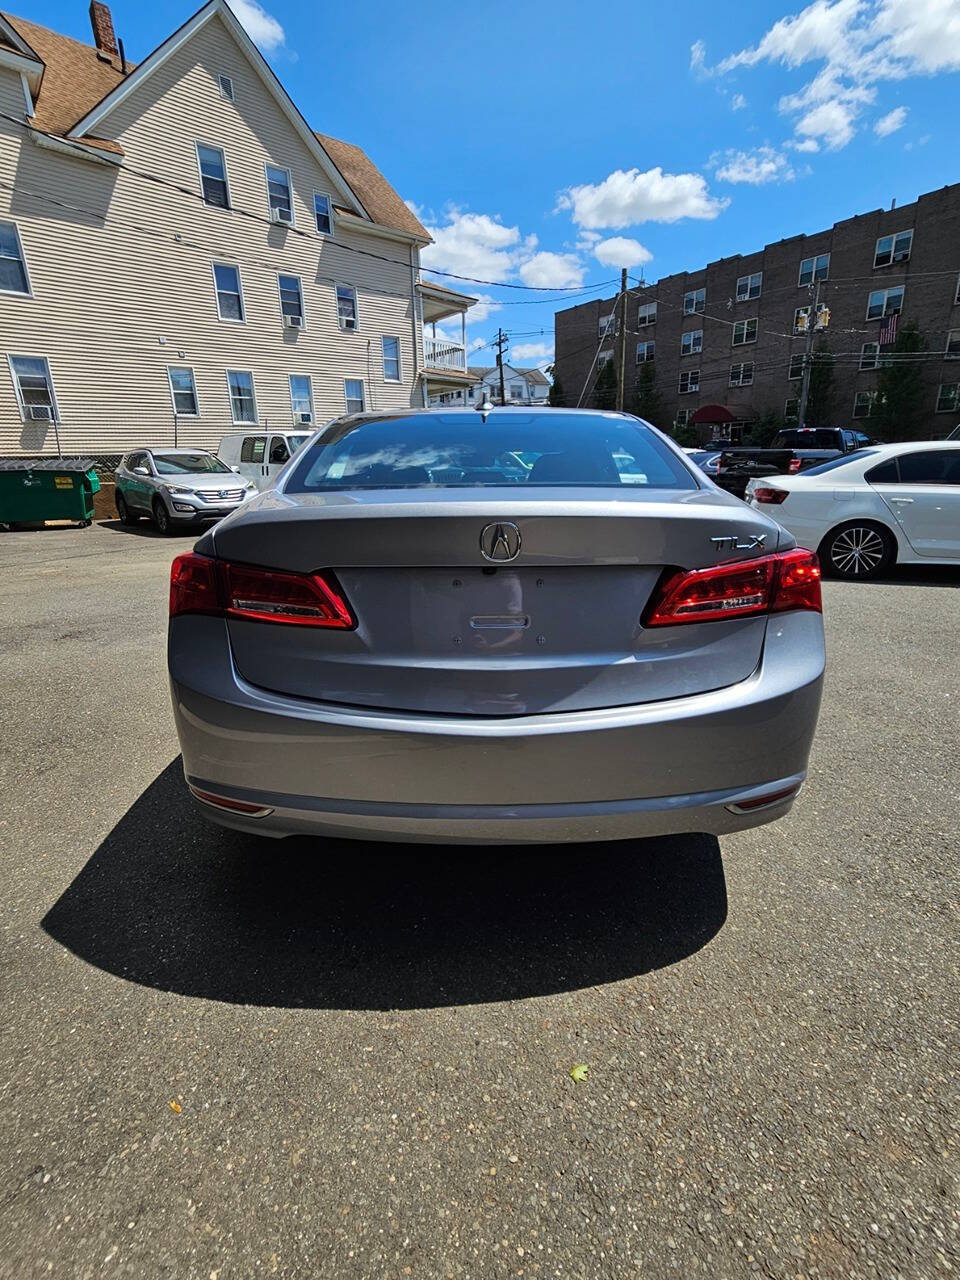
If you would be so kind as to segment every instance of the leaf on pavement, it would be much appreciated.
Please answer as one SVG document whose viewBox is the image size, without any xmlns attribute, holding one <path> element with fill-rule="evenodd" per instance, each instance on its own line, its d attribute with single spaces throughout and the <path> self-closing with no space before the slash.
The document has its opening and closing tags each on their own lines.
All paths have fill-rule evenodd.
<svg viewBox="0 0 960 1280">
<path fill-rule="evenodd" d="M 576 1082 L 584 1082 L 588 1079 L 589 1067 L 585 1064 L 578 1064 L 571 1068 L 569 1073 L 572 1079 Z"/>
</svg>

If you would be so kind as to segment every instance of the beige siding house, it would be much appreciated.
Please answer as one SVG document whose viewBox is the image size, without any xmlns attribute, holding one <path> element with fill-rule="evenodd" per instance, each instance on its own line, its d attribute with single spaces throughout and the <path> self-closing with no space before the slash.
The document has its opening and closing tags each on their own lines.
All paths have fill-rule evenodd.
<svg viewBox="0 0 960 1280">
<path fill-rule="evenodd" d="M 249 423 L 278 427 L 322 422 L 349 411 L 407 408 L 468 380 L 462 348 L 424 339 L 424 325 L 466 313 L 472 298 L 419 280 L 419 252 L 430 236 L 360 148 L 313 132 L 224 2 L 212 0 L 135 69 L 123 61 L 105 5 L 90 5 L 96 45 L 83 45 L 11 15 L 0 18 L 0 456 L 88 452 L 112 456 L 137 445 L 184 443 L 215 447 L 223 433 Z"/>
</svg>

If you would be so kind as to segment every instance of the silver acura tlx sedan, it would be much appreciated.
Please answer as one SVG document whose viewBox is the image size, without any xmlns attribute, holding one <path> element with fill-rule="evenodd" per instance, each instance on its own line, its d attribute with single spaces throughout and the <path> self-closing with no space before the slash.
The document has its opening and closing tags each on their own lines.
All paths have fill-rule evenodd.
<svg viewBox="0 0 960 1280">
<path fill-rule="evenodd" d="M 787 813 L 804 779 L 820 703 L 824 650 L 818 562 L 771 519 L 721 491 L 657 430 L 630 415 L 551 409 L 489 409 L 416 411 L 342 417 L 318 433 L 265 492 L 228 517 L 172 564 L 168 655 L 174 708 L 188 787 L 207 815 L 227 826 L 272 836 L 312 833 L 393 840 L 480 843 L 587 841 L 695 831 L 721 834 L 771 821 Z"/>
</svg>

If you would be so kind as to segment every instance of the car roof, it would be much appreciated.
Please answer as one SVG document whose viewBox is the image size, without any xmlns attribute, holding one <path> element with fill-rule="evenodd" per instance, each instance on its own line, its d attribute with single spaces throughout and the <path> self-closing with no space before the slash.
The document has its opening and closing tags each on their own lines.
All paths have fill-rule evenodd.
<svg viewBox="0 0 960 1280">
<path fill-rule="evenodd" d="M 211 450 L 193 446 L 166 446 L 158 448 L 147 447 L 142 450 L 155 456 L 191 454 L 196 455 L 208 454 L 212 452 Z M 140 450 L 134 450 L 130 452 L 136 452 Z"/>
<path fill-rule="evenodd" d="M 868 451 L 875 457 L 881 457 L 892 456 L 905 449 L 923 451 L 947 449 L 949 450 L 960 449 L 960 440 L 955 441 L 943 440 L 924 440 L 922 441 L 906 441 L 864 446 L 864 450 L 858 450 L 857 453 L 863 453 Z M 851 454 L 851 459 L 856 455 Z"/>
</svg>

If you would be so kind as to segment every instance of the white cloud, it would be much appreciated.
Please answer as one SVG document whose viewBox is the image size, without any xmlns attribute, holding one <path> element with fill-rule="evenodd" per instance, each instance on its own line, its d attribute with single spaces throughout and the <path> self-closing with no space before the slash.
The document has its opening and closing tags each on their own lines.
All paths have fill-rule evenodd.
<svg viewBox="0 0 960 1280">
<path fill-rule="evenodd" d="M 786 156 L 769 145 L 762 145 L 750 151 L 731 149 L 710 159 L 718 180 L 736 184 L 763 185 L 771 182 L 792 180 L 795 174 Z"/>
<path fill-rule="evenodd" d="M 874 123 L 874 132 L 880 137 L 886 137 L 900 129 L 905 123 L 908 113 L 907 108 L 901 106 L 895 108 Z"/>
<path fill-rule="evenodd" d="M 445 225 L 426 227 L 434 242 L 421 251 L 421 261 L 424 269 L 434 268 L 480 279 L 499 280 L 508 278 L 513 272 L 523 241 L 519 228 L 506 226 L 495 217 L 453 210 L 446 215 Z"/>
<path fill-rule="evenodd" d="M 748 104 L 745 96 L 741 93 L 735 93 L 731 101 L 731 108 L 735 112 L 746 108 Z"/>
<path fill-rule="evenodd" d="M 578 257 L 574 254 L 543 251 L 535 254 L 520 265 L 519 274 L 522 281 L 528 285 L 541 288 L 567 288 L 580 286 L 584 279 L 584 269 Z"/>
<path fill-rule="evenodd" d="M 616 268 L 640 266 L 651 261 L 653 256 L 645 246 L 635 239 L 620 236 L 602 240 L 594 245 L 593 252 L 595 259 L 605 266 Z"/>
<path fill-rule="evenodd" d="M 502 309 L 502 304 L 494 300 L 489 294 L 475 294 L 477 301 L 475 305 L 470 308 L 466 314 L 467 324 L 483 323 L 493 314 Z"/>
<path fill-rule="evenodd" d="M 255 0 L 229 0 L 230 6 L 239 21 L 256 45 L 265 52 L 275 51 L 285 43 L 285 31 L 279 21 L 269 13 Z"/>
<path fill-rule="evenodd" d="M 554 344 L 543 342 L 532 342 L 518 344 L 510 348 L 508 360 L 512 363 L 531 360 L 541 362 L 552 361 L 554 354 Z"/>
<path fill-rule="evenodd" d="M 811 138 L 833 150 L 842 148 L 853 138 L 855 130 L 854 125 L 857 112 L 856 108 L 837 99 L 815 106 L 799 118 L 796 124 L 797 133 L 807 140 Z"/>
<path fill-rule="evenodd" d="M 806 153 L 815 153 L 820 151 L 820 145 L 815 138 L 807 138 L 797 141 L 788 142 L 786 145 L 797 152 Z"/>
<path fill-rule="evenodd" d="M 704 176 L 695 173 L 667 174 L 658 166 L 643 173 L 635 168 L 625 171 L 617 169 L 600 183 L 570 187 L 559 194 L 558 208 L 572 210 L 573 222 L 588 229 L 606 228 L 617 229 L 647 221 L 674 222 L 684 218 L 715 219 L 730 202 L 710 196 Z"/>
<path fill-rule="evenodd" d="M 706 48 L 703 40 L 698 39 L 691 46 L 690 66 L 692 70 L 699 72 L 705 71 Z"/>
</svg>

